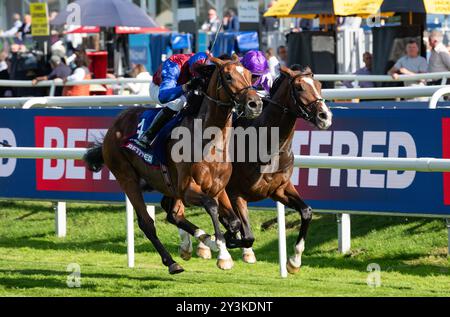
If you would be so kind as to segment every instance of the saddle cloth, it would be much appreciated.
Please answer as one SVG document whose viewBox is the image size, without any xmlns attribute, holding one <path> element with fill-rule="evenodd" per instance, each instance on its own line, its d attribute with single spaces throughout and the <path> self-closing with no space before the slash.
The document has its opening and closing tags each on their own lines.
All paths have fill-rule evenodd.
<svg viewBox="0 0 450 317">
<path fill-rule="evenodd" d="M 137 141 L 140 136 L 146 131 L 154 119 L 158 112 L 162 110 L 162 108 L 153 108 L 145 111 L 141 114 L 136 129 L 136 133 L 127 139 L 127 141 L 121 146 L 130 150 L 143 160 L 144 162 L 153 167 L 160 168 L 161 164 L 166 165 L 167 161 L 166 149 L 167 141 L 170 137 L 171 131 L 181 122 L 183 115 L 181 112 L 169 121 L 158 133 L 150 149 L 146 150 Z"/>
</svg>

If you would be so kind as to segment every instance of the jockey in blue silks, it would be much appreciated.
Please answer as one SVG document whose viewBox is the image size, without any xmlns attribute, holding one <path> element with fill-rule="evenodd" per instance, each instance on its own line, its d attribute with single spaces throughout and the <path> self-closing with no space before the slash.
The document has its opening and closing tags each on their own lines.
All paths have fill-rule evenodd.
<svg viewBox="0 0 450 317">
<path fill-rule="evenodd" d="M 206 53 L 201 52 L 194 54 L 176 54 L 167 59 L 158 69 L 153 78 L 153 81 L 150 86 L 150 95 L 153 101 L 163 106 L 163 110 L 159 111 L 155 118 L 147 130 L 140 136 L 138 141 L 145 148 L 149 148 L 156 135 L 167 122 L 186 105 L 186 100 L 185 93 L 195 89 L 202 85 L 203 81 L 199 77 L 195 70 L 197 66 L 207 62 L 208 58 Z"/>
</svg>

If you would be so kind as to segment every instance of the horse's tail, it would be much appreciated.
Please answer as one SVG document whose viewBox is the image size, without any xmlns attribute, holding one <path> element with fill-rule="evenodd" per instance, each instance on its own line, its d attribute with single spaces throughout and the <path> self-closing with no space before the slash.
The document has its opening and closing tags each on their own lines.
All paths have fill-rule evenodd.
<svg viewBox="0 0 450 317">
<path fill-rule="evenodd" d="M 95 172 L 99 172 L 102 168 L 104 164 L 104 160 L 102 150 L 102 144 L 98 144 L 88 149 L 88 150 L 84 156 L 83 155 L 83 160 L 86 164 L 89 170 Z"/>
</svg>

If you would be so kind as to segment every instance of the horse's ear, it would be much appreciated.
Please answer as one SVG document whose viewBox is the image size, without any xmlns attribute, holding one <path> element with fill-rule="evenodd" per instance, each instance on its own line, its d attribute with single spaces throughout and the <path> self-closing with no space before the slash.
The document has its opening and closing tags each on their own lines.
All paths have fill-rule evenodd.
<svg viewBox="0 0 450 317">
<path fill-rule="evenodd" d="M 293 77 L 294 75 L 293 71 L 289 68 L 283 65 L 280 65 L 280 72 L 290 77 Z"/>
<path fill-rule="evenodd" d="M 218 66 L 220 66 L 224 65 L 225 62 L 220 59 L 211 56 L 209 59 L 211 62 Z"/>
<path fill-rule="evenodd" d="M 235 53 L 233 53 L 232 58 L 233 63 L 234 62 L 238 62 L 239 60 L 239 58 L 237 54 Z"/>
</svg>

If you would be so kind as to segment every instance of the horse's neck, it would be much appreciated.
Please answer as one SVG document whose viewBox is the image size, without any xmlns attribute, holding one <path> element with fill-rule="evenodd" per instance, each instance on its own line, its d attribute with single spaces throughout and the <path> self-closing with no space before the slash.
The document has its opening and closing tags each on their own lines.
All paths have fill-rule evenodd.
<svg viewBox="0 0 450 317">
<path fill-rule="evenodd" d="M 281 105 L 285 102 L 284 98 L 275 98 L 271 100 L 278 104 L 270 103 L 268 104 L 261 115 L 258 119 L 260 127 L 267 127 L 269 130 L 274 127 L 279 128 L 279 139 L 280 149 L 290 148 L 293 139 L 296 123 L 296 117 L 291 114 L 292 113 L 285 112 Z"/>
<path fill-rule="evenodd" d="M 230 107 L 220 106 L 204 97 L 204 99 L 201 108 L 199 112 L 203 121 L 203 129 L 206 129 L 210 127 L 215 127 L 220 129 L 225 133 L 225 129 L 231 127 L 232 123 L 232 108 Z M 219 100 L 217 85 L 217 73 L 211 78 L 207 93 L 210 97 L 214 99 Z"/>
<path fill-rule="evenodd" d="M 231 108 L 227 107 L 223 107 L 219 106 L 213 102 L 208 100 L 204 100 L 200 113 L 204 114 L 202 119 L 204 120 L 203 128 L 205 129 L 209 127 L 216 127 L 222 130 L 231 127 L 232 123 L 232 117 Z"/>
</svg>

